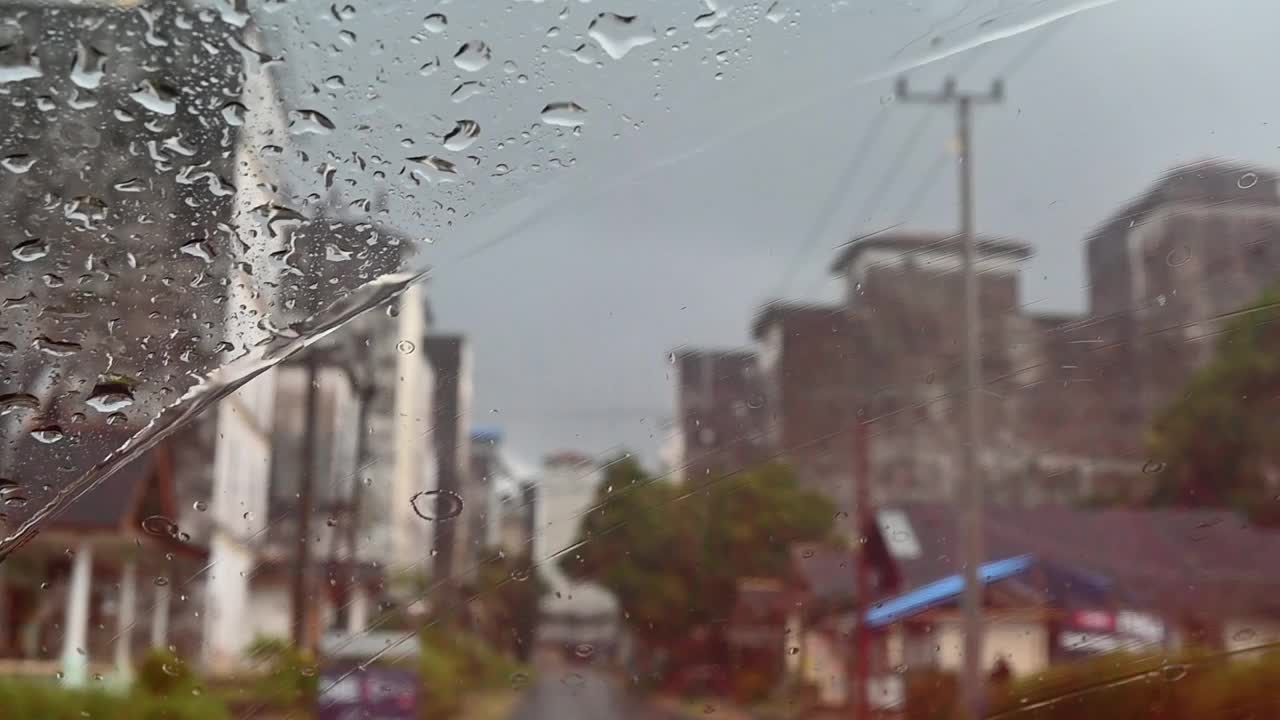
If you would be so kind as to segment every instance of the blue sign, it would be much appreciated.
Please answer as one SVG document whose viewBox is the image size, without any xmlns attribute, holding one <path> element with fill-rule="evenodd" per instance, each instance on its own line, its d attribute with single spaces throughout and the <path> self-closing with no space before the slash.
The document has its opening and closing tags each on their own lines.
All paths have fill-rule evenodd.
<svg viewBox="0 0 1280 720">
<path fill-rule="evenodd" d="M 418 713 L 419 678 L 413 671 L 383 667 L 370 667 L 366 669 L 333 667 L 322 672 L 319 681 L 317 720 L 416 720 Z"/>
</svg>

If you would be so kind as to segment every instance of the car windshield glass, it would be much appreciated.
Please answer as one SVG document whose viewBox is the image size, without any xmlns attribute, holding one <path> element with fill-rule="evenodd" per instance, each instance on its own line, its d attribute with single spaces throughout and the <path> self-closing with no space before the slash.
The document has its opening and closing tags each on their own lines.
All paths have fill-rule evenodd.
<svg viewBox="0 0 1280 720">
<path fill-rule="evenodd" d="M 0 704 L 25 717 L 681 717 L 1211 717 L 1268 710 L 1280 671 L 1280 578 L 1266 562 L 1280 546 L 1280 467 L 1273 446 L 1280 311 L 1280 161 L 1266 85 L 1280 8 L 1257 2 L 1117 0 L 615 0 L 336 0 L 0 0 Z"/>
</svg>

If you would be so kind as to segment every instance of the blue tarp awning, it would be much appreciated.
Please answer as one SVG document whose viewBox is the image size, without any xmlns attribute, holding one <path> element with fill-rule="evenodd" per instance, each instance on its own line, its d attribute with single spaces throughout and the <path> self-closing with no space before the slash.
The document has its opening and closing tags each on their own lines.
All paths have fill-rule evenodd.
<svg viewBox="0 0 1280 720">
<path fill-rule="evenodd" d="M 960 574 L 948 576 L 878 604 L 866 613 L 865 619 L 870 628 L 880 628 L 953 600 L 961 594 L 964 588 L 964 577 Z M 1027 571 L 1033 566 L 1032 555 L 1023 555 L 986 563 L 979 567 L 979 581 L 985 585 L 1009 578 Z"/>
</svg>

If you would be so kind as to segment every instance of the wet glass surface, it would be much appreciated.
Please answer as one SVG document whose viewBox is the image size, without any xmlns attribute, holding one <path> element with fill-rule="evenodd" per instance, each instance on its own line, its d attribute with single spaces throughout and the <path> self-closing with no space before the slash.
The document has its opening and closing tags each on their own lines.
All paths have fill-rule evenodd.
<svg viewBox="0 0 1280 720">
<path fill-rule="evenodd" d="M 1263 3 L 1031 0 L 895 2 L 307 2 L 303 0 L 30 0 L 0 4 L 0 704 L 23 717 L 504 717 L 1268 717 L 1280 668 L 1280 579 L 1267 562 L 1280 548 L 1275 427 L 1280 200 L 1269 79 L 1278 11 Z"/>
</svg>

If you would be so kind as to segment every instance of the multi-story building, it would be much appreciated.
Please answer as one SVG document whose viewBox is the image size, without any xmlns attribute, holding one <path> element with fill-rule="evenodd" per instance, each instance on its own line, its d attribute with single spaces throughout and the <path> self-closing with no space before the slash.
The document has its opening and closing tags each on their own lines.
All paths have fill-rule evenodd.
<svg viewBox="0 0 1280 720">
<path fill-rule="evenodd" d="M 1148 485 L 1142 474 L 1145 428 L 1214 352 L 1214 340 L 1223 323 L 1280 278 L 1280 198 L 1275 174 L 1223 161 L 1176 167 L 1088 237 L 1089 309 L 1081 315 L 1028 312 L 1020 306 L 1020 264 L 1031 255 L 1028 245 L 1007 239 L 979 237 L 977 263 L 979 299 L 982 436 L 979 460 L 991 500 L 1014 505 L 1069 504 L 1100 494 L 1142 495 Z M 844 507 L 852 487 L 853 421 L 867 423 L 872 502 L 945 501 L 956 494 L 962 466 L 957 397 L 962 391 L 962 280 L 956 235 L 899 232 L 879 234 L 848 243 L 831 268 L 846 284 L 846 303 L 838 309 L 772 303 L 761 309 L 754 327 L 760 387 L 764 390 L 767 450 L 794 465 L 800 478 Z M 708 403 L 701 416 L 730 416 L 738 399 L 701 392 L 682 365 L 678 374 L 678 415 L 685 420 L 687 403 Z M 696 426 L 677 432 L 678 445 L 692 442 Z"/>
<path fill-rule="evenodd" d="M 581 519 L 594 504 L 602 475 L 601 470 L 591 457 L 572 451 L 561 451 L 547 456 L 537 486 L 534 510 L 533 560 L 537 571 L 548 583 L 550 592 L 542 599 L 537 642 L 545 646 L 550 645 L 572 648 L 575 644 L 585 642 L 601 650 L 615 646 L 620 636 L 619 604 L 613 594 L 594 583 L 573 581 L 560 569 L 559 560 L 578 541 Z"/>
<path fill-rule="evenodd" d="M 853 517 L 853 488 L 848 476 L 851 471 L 851 446 L 853 370 L 852 344 L 845 309 L 840 307 L 772 302 L 761 307 L 751 328 L 759 361 L 758 373 L 763 394 L 762 413 L 766 423 L 767 452 L 793 469 L 801 486 L 818 492 L 830 499 L 845 516 Z"/>
<path fill-rule="evenodd" d="M 470 447 L 469 482 L 463 493 L 466 506 L 467 535 L 472 539 L 473 552 L 470 561 L 479 563 L 481 552 L 498 545 L 500 533 L 499 517 L 496 511 L 499 486 L 510 478 L 510 473 L 502 459 L 502 432 L 495 427 L 472 430 Z"/>
<path fill-rule="evenodd" d="M 260 208 L 278 200 L 282 185 L 264 158 L 263 146 L 288 143 L 274 66 L 236 50 L 262 43 L 248 14 L 208 12 L 185 2 L 167 1 L 147 5 L 54 2 L 7 3 L 0 10 L 0 63 L 7 69 L 0 111 L 0 153 L 7 160 L 0 181 L 0 215 L 11 232 L 6 252 L 17 261 L 0 265 L 0 284 L 6 288 L 6 323 L 0 342 L 13 350 L 0 381 L 38 400 L 27 412 L 0 421 L 0 468 L 5 476 L 21 477 L 20 467 L 40 467 L 44 489 L 31 488 L 27 511 L 34 511 L 82 476 L 213 369 L 238 361 L 270 337 L 268 318 L 279 308 L 280 266 L 269 260 L 277 237 Z M 129 617 L 150 616 L 153 645 L 174 645 L 217 670 L 237 658 L 249 639 L 239 621 L 248 596 L 245 578 L 255 562 L 255 540 L 265 528 L 275 374 L 268 370 L 188 425 L 182 436 L 118 472 L 126 486 L 162 456 L 167 497 L 145 503 L 144 512 L 164 508 L 186 552 L 207 553 L 204 569 L 177 588 L 159 582 L 146 610 L 138 606 L 137 562 L 93 541 L 79 546 L 66 606 L 66 645 L 77 648 L 105 624 L 100 612 L 115 613 L 125 641 L 117 647 L 117 666 L 128 673 Z M 84 680 L 84 653 L 67 651 L 64 676 L 69 683 Z M 186 597 L 185 612 L 169 616 L 177 595 Z M 87 630 L 84 611 L 98 618 Z"/>
<path fill-rule="evenodd" d="M 525 479 L 516 482 L 514 488 L 508 488 L 499 494 L 495 511 L 498 518 L 498 535 L 497 546 L 506 554 L 513 557 L 519 557 L 532 554 L 536 531 L 537 484 L 533 481 Z"/>
<path fill-rule="evenodd" d="M 1089 312 L 1092 320 L 1108 322 L 1112 336 L 1107 339 L 1128 349 L 1130 360 L 1126 380 L 1138 407 L 1126 409 L 1126 417 L 1147 422 L 1176 396 L 1192 369 L 1209 361 L 1215 349 L 1215 338 L 1224 318 L 1255 300 L 1280 277 L 1280 201 L 1275 174 L 1262 169 L 1228 162 L 1206 161 L 1173 168 L 1149 189 L 1099 226 L 1087 239 L 1087 267 L 1089 275 Z"/>
<path fill-rule="evenodd" d="M 667 461 L 673 479 L 697 483 L 725 474 L 741 471 L 764 460 L 768 447 L 765 428 L 766 405 L 755 353 L 738 350 L 727 351 L 682 349 L 671 353 L 675 370 L 675 427 Z"/>
</svg>

